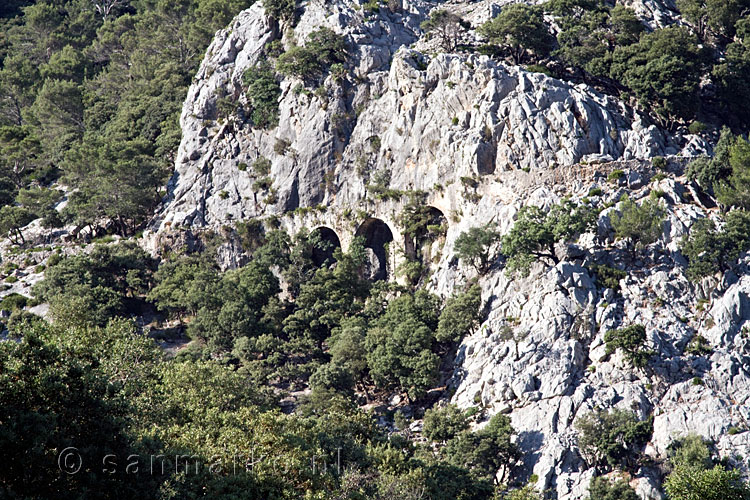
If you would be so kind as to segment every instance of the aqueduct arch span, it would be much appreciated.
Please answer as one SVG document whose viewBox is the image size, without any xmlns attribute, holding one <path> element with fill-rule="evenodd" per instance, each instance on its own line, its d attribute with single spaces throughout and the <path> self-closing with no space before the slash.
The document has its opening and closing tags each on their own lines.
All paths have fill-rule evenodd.
<svg viewBox="0 0 750 500">
<path fill-rule="evenodd" d="M 335 231 L 329 227 L 325 226 L 318 226 L 310 232 L 311 237 L 318 238 L 322 244 L 313 248 L 312 260 L 318 266 L 330 265 L 335 261 L 334 254 L 336 249 L 341 247 L 341 242 L 339 237 Z"/>
<path fill-rule="evenodd" d="M 382 219 L 371 217 L 362 222 L 355 233 L 355 237 L 362 237 L 364 241 L 364 247 L 370 251 L 370 268 L 368 273 L 373 280 L 377 280 L 388 279 L 394 272 L 395 260 L 391 257 L 394 250 L 390 244 L 394 241 L 393 233 L 388 225 Z"/>
<path fill-rule="evenodd" d="M 424 204 L 428 209 L 427 226 L 433 226 L 431 230 L 419 231 L 417 235 L 407 236 L 398 219 L 404 205 L 398 202 L 384 201 L 359 207 L 344 207 L 330 206 L 323 210 L 308 209 L 285 213 L 278 218 L 281 227 L 290 234 L 296 234 L 302 231 L 317 232 L 323 240 L 331 243 L 328 251 L 315 254 L 314 259 L 321 265 L 332 256 L 333 250 L 338 246 L 346 253 L 355 237 L 362 236 L 365 240 L 365 247 L 369 249 L 372 262 L 371 269 L 374 279 L 395 279 L 395 271 L 404 259 L 404 255 L 416 256 L 422 242 L 431 238 L 433 242 L 443 234 L 435 235 L 435 227 L 447 225 L 448 200 L 438 199 Z M 352 214 L 360 210 L 368 213 L 364 220 L 356 221 Z M 429 255 L 418 255 L 428 261 L 435 252 L 432 250 Z"/>
</svg>

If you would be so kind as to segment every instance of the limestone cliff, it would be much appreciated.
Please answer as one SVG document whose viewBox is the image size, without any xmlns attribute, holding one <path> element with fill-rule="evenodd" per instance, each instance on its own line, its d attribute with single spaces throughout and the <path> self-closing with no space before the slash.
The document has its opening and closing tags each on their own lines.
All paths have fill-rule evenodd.
<svg viewBox="0 0 750 500">
<path fill-rule="evenodd" d="M 198 230 L 276 214 L 287 229 L 327 227 L 345 248 L 356 233 L 365 236 L 387 275 L 398 265 L 399 250 L 408 250 L 397 219 L 404 199 L 379 199 L 367 187 L 377 179 L 393 192 L 426 191 L 426 203 L 447 221 L 448 229 L 441 247 L 432 252 L 430 288 L 444 296 L 476 274 L 458 263 L 452 246 L 457 236 L 468 228 L 492 222 L 505 233 L 519 208 L 527 203 L 545 207 L 567 196 L 602 207 L 627 193 L 637 201 L 656 191 L 668 211 L 664 234 L 640 262 L 628 263 L 623 245 L 614 242 L 608 216 L 617 204 L 601 212 L 597 233 L 584 235 L 575 247 L 561 248 L 562 262 L 555 267 L 536 266 L 527 279 L 509 279 L 499 265 L 480 280 L 489 313 L 481 328 L 461 344 L 452 381 L 452 401 L 463 407 L 482 405 L 490 415 L 501 411 L 510 414 L 526 459 L 522 475 L 538 474 L 538 489 L 552 489 L 561 500 L 583 498 L 591 475 L 577 449 L 573 421 L 596 407 L 633 409 L 642 416 L 653 415 L 655 432 L 646 453 L 659 460 L 674 437 L 694 431 L 717 441 L 721 454 L 732 460 L 750 446 L 750 431 L 728 434 L 728 428 L 746 429 L 750 411 L 750 375 L 746 356 L 750 345 L 743 326 L 750 317 L 750 279 L 742 273 L 695 284 L 688 281 L 678 243 L 695 219 L 712 214 L 682 174 L 685 159 L 709 148 L 697 137 L 672 137 L 623 103 L 584 85 L 575 85 L 476 55 L 434 53 L 418 26 L 437 4 L 462 12 L 471 22 L 480 23 L 507 2 L 436 2 L 404 0 L 396 11 L 365 12 L 357 1 L 303 1 L 300 19 L 293 31 L 268 19 L 259 3 L 239 15 L 211 44 L 186 100 L 181 117 L 183 136 L 168 196 L 152 224 L 153 242 L 178 229 Z M 307 91 L 294 78 L 282 80 L 279 126 L 270 130 L 253 129 L 241 115 L 220 119 L 216 99 L 229 94 L 244 103 L 243 72 L 257 63 L 269 43 L 300 41 L 320 25 L 345 35 L 353 51 L 348 76 L 339 82 L 329 77 L 319 91 Z M 658 358 L 649 371 L 633 371 L 618 355 L 606 356 L 603 343 L 605 331 L 635 323 L 643 324 Z M 630 2 L 648 24 L 664 25 L 675 19 L 672 3 L 647 0 Z M 596 281 L 589 264 L 630 265 L 618 293 Z M 661 498 L 654 469 L 643 467 L 632 483 L 643 498 Z M 699 358 L 685 353 L 685 346 L 697 333 L 709 340 L 713 354 Z M 270 160 L 271 188 L 260 187 L 250 165 L 260 157 Z M 650 159 L 658 155 L 669 158 L 668 175 L 655 178 Z M 625 172 L 620 181 L 607 182 L 607 174 L 617 168 Z M 393 241 L 386 254 L 378 255 L 376 245 Z"/>
</svg>

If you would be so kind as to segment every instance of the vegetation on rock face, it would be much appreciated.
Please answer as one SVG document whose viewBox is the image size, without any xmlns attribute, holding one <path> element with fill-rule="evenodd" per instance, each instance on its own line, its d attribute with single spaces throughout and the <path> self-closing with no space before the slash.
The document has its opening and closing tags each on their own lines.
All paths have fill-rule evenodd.
<svg viewBox="0 0 750 500">
<path fill-rule="evenodd" d="M 626 481 L 621 479 L 613 481 L 605 477 L 596 477 L 592 479 L 589 488 L 589 500 L 640 500 L 635 491 L 630 487 Z"/>
<path fill-rule="evenodd" d="M 720 137 L 714 149 L 714 156 L 710 158 L 706 157 L 699 158 L 691 162 L 686 169 L 686 174 L 688 179 L 696 181 L 706 192 L 713 193 L 714 186 L 717 182 L 727 178 L 731 172 L 731 168 L 729 162 L 730 149 L 735 141 L 735 137 L 728 128 L 724 127 L 721 131 Z"/>
<path fill-rule="evenodd" d="M 680 249 L 689 262 L 687 273 L 692 280 L 698 280 L 703 277 L 730 269 L 742 253 L 750 250 L 750 215 L 746 212 L 737 210 L 728 213 L 725 218 L 725 223 L 720 230 L 711 219 L 703 218 L 694 223 L 688 236 L 683 239 Z"/>
<path fill-rule="evenodd" d="M 441 342 L 449 342 L 458 341 L 464 336 L 472 333 L 478 326 L 481 319 L 481 288 L 476 283 L 467 290 L 452 297 L 447 300 L 439 318 L 436 334 L 436 339 Z"/>
<path fill-rule="evenodd" d="M 281 94 L 281 90 L 279 84 L 276 80 L 275 73 L 268 63 L 260 63 L 256 67 L 246 70 L 243 76 L 243 81 L 247 88 L 247 95 L 252 107 L 250 114 L 251 119 L 254 126 L 260 128 L 274 128 L 278 123 L 279 115 L 278 100 Z"/>
<path fill-rule="evenodd" d="M 638 41 L 638 37 L 645 29 L 632 10 L 619 4 L 612 8 L 603 3 L 592 1 L 570 2 L 551 0 L 546 8 L 561 19 L 561 29 L 557 36 L 558 48 L 554 54 L 567 64 L 583 68 L 587 72 L 596 77 L 609 77 L 613 53 L 620 47 L 625 47 Z"/>
<path fill-rule="evenodd" d="M 328 28 L 322 27 L 310 34 L 304 46 L 294 46 L 277 58 L 276 68 L 282 75 L 295 76 L 306 81 L 312 81 L 321 77 L 326 69 L 337 63 L 341 64 L 346 62 L 348 50 L 346 40 Z"/>
<path fill-rule="evenodd" d="M 653 426 L 650 419 L 639 421 L 632 412 L 615 409 L 610 411 L 601 410 L 592 412 L 578 419 L 575 425 L 579 433 L 579 448 L 590 465 L 602 470 L 607 470 L 617 466 L 622 467 L 626 470 L 634 466 L 634 461 L 637 456 L 637 450 L 649 440 L 653 431 Z"/>
<path fill-rule="evenodd" d="M 605 335 L 606 353 L 611 354 L 618 349 L 622 350 L 625 357 L 632 366 L 639 368 L 643 368 L 648 364 L 648 360 L 654 355 L 653 351 L 649 350 L 646 346 L 647 339 L 645 326 L 638 324 L 619 329 L 608 331 Z"/>
<path fill-rule="evenodd" d="M 520 64 L 526 61 L 527 57 L 532 54 L 537 59 L 546 56 L 552 48 L 553 38 L 550 34 L 544 22 L 542 12 L 539 8 L 529 6 L 523 3 L 506 5 L 502 10 L 500 14 L 479 28 L 479 33 L 486 37 L 492 45 L 498 46 L 502 52 L 508 54 L 515 64 Z"/>
<path fill-rule="evenodd" d="M 621 210 L 611 216 L 611 223 L 617 237 L 628 241 L 633 250 L 642 249 L 656 242 L 662 236 L 665 213 L 658 200 L 646 200 L 639 206 L 627 196 L 622 202 Z"/>
<path fill-rule="evenodd" d="M 296 7 L 297 0 L 263 0 L 263 7 L 269 15 L 278 20 L 288 22 L 294 23 L 295 19 Z"/>
<path fill-rule="evenodd" d="M 509 416 L 498 414 L 484 423 L 486 391 L 476 393 L 476 407 L 464 411 L 451 404 L 428 408 L 439 398 L 450 399 L 452 387 L 443 387 L 463 337 L 476 333 L 482 314 L 482 287 L 472 280 L 463 291 L 443 300 L 424 289 L 427 246 L 447 233 L 443 218 L 414 197 L 397 219 L 411 250 L 410 287 L 364 280 L 370 250 L 356 237 L 345 253 L 316 232 L 300 231 L 293 237 L 256 219 L 197 236 L 188 256 L 175 243 L 158 263 L 133 242 L 95 244 L 80 252 L 70 245 L 33 270 L 45 276 L 34 288 L 34 300 L 9 291 L 0 308 L 13 315 L 4 323 L 12 340 L 0 343 L 0 447 L 9 459 L 0 476 L 4 496 L 23 498 L 211 498 L 482 499 L 532 500 L 540 498 L 531 485 L 508 491 L 519 484 L 520 447 L 529 436 L 515 432 Z M 152 215 L 177 152 L 180 104 L 213 33 L 253 1 L 179 0 L 16 0 L 0 5 L 0 228 L 14 245 L 28 244 L 22 228 L 37 218 L 46 229 L 73 222 L 85 234 L 135 235 Z M 579 82 L 584 80 L 637 103 L 665 125 L 708 137 L 725 122 L 741 132 L 750 115 L 750 25 L 748 0 L 677 0 L 686 23 L 648 31 L 629 8 L 597 0 L 552 0 L 540 6 L 507 5 L 479 31 L 491 44 L 478 50 Z M 700 158 L 689 165 L 686 175 L 720 203 L 721 214 L 696 221 L 680 246 L 692 280 L 733 268 L 750 243 L 750 141 L 724 128 L 712 159 Z M 278 125 L 282 75 L 318 85 L 330 74 L 345 95 L 353 95 L 346 77 L 354 47 L 331 29 L 321 27 L 284 53 L 278 40 L 269 45 L 262 61 L 243 75 L 246 110 L 226 91 L 215 96 L 218 116 L 202 116 L 204 132 L 233 112 L 231 123 L 270 130 Z M 510 274 L 526 275 L 537 260 L 558 264 L 557 246 L 593 229 L 597 203 L 563 201 L 546 210 L 525 206 L 504 238 L 491 225 L 472 228 L 455 238 L 455 256 L 481 273 L 490 271 L 500 245 Z M 675 440 L 668 452 L 666 491 L 671 500 L 750 499 L 750 492 L 730 460 L 717 465 L 708 443 L 694 435 Z M 598 474 L 615 468 L 633 472 L 644 463 L 639 453 L 654 431 L 650 417 L 641 421 L 630 411 L 596 409 L 576 421 L 581 453 Z M 616 236 L 640 249 L 660 239 L 666 212 L 656 200 L 635 203 L 626 198 L 611 219 Z M 630 365 L 644 369 L 651 357 L 645 327 L 638 324 L 605 333 L 606 354 L 620 350 Z M 448 10 L 436 9 L 422 25 L 448 51 L 457 50 L 460 30 L 470 28 Z M 121 460 L 134 456 L 179 457 L 195 460 L 195 475 L 170 463 L 153 473 L 126 473 Z M 187 334 L 192 341 L 173 358 L 166 357 L 139 322 L 153 316 L 162 336 Z M 590 482 L 590 500 L 635 500 L 628 483 L 599 476 Z M 297 18 L 296 0 L 261 0 L 275 30 L 291 30 Z M 255 190 L 271 187 L 271 162 L 257 153 L 250 169 L 242 162 L 232 174 L 255 177 Z M 389 188 L 390 170 L 379 171 L 368 188 L 379 199 L 400 199 L 406 192 Z M 84 465 L 80 475 L 61 472 L 58 451 L 69 446 L 79 449 Z M 599 287 L 617 290 L 627 271 L 591 265 Z M 244 250 L 238 268 L 222 271 L 217 263 L 222 243 Z M 706 356 L 713 351 L 706 338 L 696 332 L 683 356 Z M 396 430 L 380 425 L 359 407 L 367 403 L 387 422 L 397 406 Z M 19 287 L 25 271 L 5 263 L 6 287 Z M 425 443 L 411 439 L 410 419 L 419 419 L 423 410 Z M 48 301 L 52 324 L 23 309 Z M 627 268 L 614 253 L 585 260 Z M 362 5 L 368 23 L 378 19 L 379 1 Z M 112 471 L 98 467 L 104 454 L 117 455 Z M 57 180 L 68 187 L 66 207 L 61 209 Z M 275 152 L 292 157 L 288 142 L 279 138 Z M 380 135 L 368 139 L 373 153 L 382 154 Z M 507 324 L 496 339 L 520 338 Z M 477 186 L 476 177 L 463 177 L 464 187 Z M 390 17 L 400 12 L 395 2 L 388 2 Z M 611 176 L 623 186 L 624 170 Z"/>
<path fill-rule="evenodd" d="M 700 466 L 692 465 L 678 465 L 665 481 L 664 487 L 671 500 L 711 500 L 730 499 L 745 500 L 750 498 L 750 488 L 742 479 L 742 473 L 738 470 L 728 470 L 722 465 L 717 465 L 710 469 L 704 469 Z"/>
<path fill-rule="evenodd" d="M 454 247 L 458 258 L 470 264 L 481 273 L 487 270 L 491 262 L 491 250 L 495 243 L 499 241 L 500 235 L 488 225 L 483 227 L 474 227 L 463 233 L 456 239 Z"/>
<path fill-rule="evenodd" d="M 746 12 L 749 5 L 745 0 L 717 1 L 680 0 L 677 5 L 685 21 L 684 25 L 668 25 L 649 32 L 631 8 L 598 0 L 551 0 L 534 7 L 521 3 L 504 6 L 496 17 L 483 25 L 478 30 L 492 44 L 482 48 L 488 53 L 505 57 L 517 65 L 528 59 L 554 67 L 556 76 L 594 83 L 614 94 L 625 92 L 636 98 L 640 108 L 668 127 L 691 123 L 706 110 L 724 113 L 731 122 L 747 124 L 747 104 L 750 91 L 746 76 L 750 65 L 750 52 L 745 41 L 750 31 Z M 701 91 L 701 80 L 709 76 L 716 86 L 716 100 Z"/>
<path fill-rule="evenodd" d="M 511 230 L 502 240 L 502 253 L 508 258 L 506 269 L 511 273 L 518 272 L 522 275 L 528 275 L 532 263 L 541 258 L 549 259 L 552 263 L 556 264 L 560 261 L 555 252 L 555 245 L 561 241 L 565 242 L 577 235 L 585 232 L 591 229 L 595 220 L 595 213 L 586 206 L 577 206 L 568 200 L 555 205 L 546 213 L 540 208 L 533 206 L 522 207 L 519 211 L 515 224 Z"/>
<path fill-rule="evenodd" d="M 681 27 L 669 27 L 641 36 L 637 43 L 623 47 L 619 47 L 613 52 L 612 59 L 611 75 L 632 90 L 644 107 L 649 105 L 653 106 L 654 114 L 666 125 L 674 122 L 679 119 L 689 119 L 695 115 L 698 103 L 700 77 L 705 71 L 705 53 L 699 46 L 698 40 L 688 29 Z"/>
<path fill-rule="evenodd" d="M 454 50 L 457 46 L 458 38 L 461 28 L 462 21 L 460 17 L 443 9 L 440 9 L 430 12 L 430 18 L 422 22 L 420 26 L 423 31 L 428 32 L 433 32 L 439 37 L 441 46 L 444 50 L 449 52 Z"/>
<path fill-rule="evenodd" d="M 455 437 L 464 430 L 468 429 L 469 425 L 468 420 L 464 412 L 453 405 L 447 405 L 440 408 L 434 408 L 426 411 L 424 416 L 423 427 L 423 432 L 425 436 L 434 441 L 445 442 Z"/>
</svg>

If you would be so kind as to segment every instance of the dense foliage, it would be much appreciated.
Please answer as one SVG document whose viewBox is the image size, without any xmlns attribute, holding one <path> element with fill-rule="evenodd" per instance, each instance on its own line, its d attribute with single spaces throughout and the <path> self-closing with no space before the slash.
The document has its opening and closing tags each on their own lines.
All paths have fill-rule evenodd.
<svg viewBox="0 0 750 500">
<path fill-rule="evenodd" d="M 561 241 L 567 241 L 578 235 L 592 229 L 595 219 L 595 212 L 583 205 L 577 205 L 567 200 L 553 206 L 546 212 L 537 206 L 527 206 L 520 209 L 515 223 L 509 233 L 502 238 L 502 252 L 507 258 L 507 270 L 511 273 L 519 272 L 523 276 L 528 274 L 531 264 L 541 258 L 549 259 L 552 263 L 556 264 L 560 261 L 555 252 L 555 245 Z"/>
<path fill-rule="evenodd" d="M 610 481 L 610 479 L 603 477 L 596 477 L 591 480 L 589 491 L 589 500 L 638 500 L 639 498 L 635 491 L 631 488 L 625 480 Z"/>
<path fill-rule="evenodd" d="M 622 350 L 627 361 L 633 366 L 639 368 L 644 368 L 654 353 L 646 347 L 647 337 L 645 327 L 639 324 L 635 324 L 627 327 L 615 330 L 609 330 L 605 335 L 606 354 L 610 354 L 614 352 L 618 349 Z"/>
<path fill-rule="evenodd" d="M 592 412 L 578 419 L 575 425 L 579 432 L 579 446 L 589 464 L 600 470 L 606 470 L 617 466 L 628 469 L 634 466 L 638 450 L 650 439 L 653 429 L 651 418 L 641 421 L 631 412 L 616 409 L 611 411 L 601 410 Z"/>
<path fill-rule="evenodd" d="M 638 249 L 642 249 L 656 242 L 662 236 L 665 213 L 658 200 L 649 199 L 639 204 L 626 197 L 621 203 L 620 211 L 611 216 L 611 223 L 617 237 L 627 241 L 633 252 Z"/>
<path fill-rule="evenodd" d="M 159 192 L 174 159 L 180 135 L 178 117 L 187 87 L 215 31 L 224 26 L 240 10 L 251 5 L 252 0 L 212 1 L 103 1 L 67 0 L 63 1 L 21 2 L 4 11 L 0 20 L 4 34 L 0 48 L 0 150 L 0 191 L 4 205 L 14 201 L 19 205 L 0 214 L 4 231 L 12 231 L 32 217 L 45 217 L 59 199 L 49 188 L 51 182 L 60 177 L 74 192 L 62 216 L 82 227 L 104 225 L 123 235 L 134 233 L 160 199 Z M 21 194 L 28 189 L 43 190 L 45 196 L 25 197 Z M 48 218 L 47 224 L 54 225 L 60 222 Z"/>
</svg>

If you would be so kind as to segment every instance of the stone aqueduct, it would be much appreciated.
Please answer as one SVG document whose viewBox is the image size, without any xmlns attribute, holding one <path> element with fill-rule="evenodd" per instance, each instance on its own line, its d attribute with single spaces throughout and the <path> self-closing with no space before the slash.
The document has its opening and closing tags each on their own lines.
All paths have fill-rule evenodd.
<svg viewBox="0 0 750 500">
<path fill-rule="evenodd" d="M 286 213 L 280 219 L 281 226 L 293 235 L 305 230 L 311 233 L 318 232 L 323 239 L 346 252 L 356 237 L 362 237 L 366 248 L 370 249 L 377 260 L 377 269 L 373 270 L 373 279 L 395 279 L 395 271 L 408 255 L 414 255 L 416 251 L 413 238 L 407 238 L 399 221 L 399 215 L 405 204 L 400 201 L 384 200 L 386 201 L 368 202 L 352 208 L 333 205 L 322 210 L 314 209 L 304 209 Z M 438 199 L 426 201 L 423 205 L 447 224 L 446 214 L 450 212 L 447 204 Z M 331 255 L 314 255 L 313 259 L 321 264 Z"/>
</svg>

